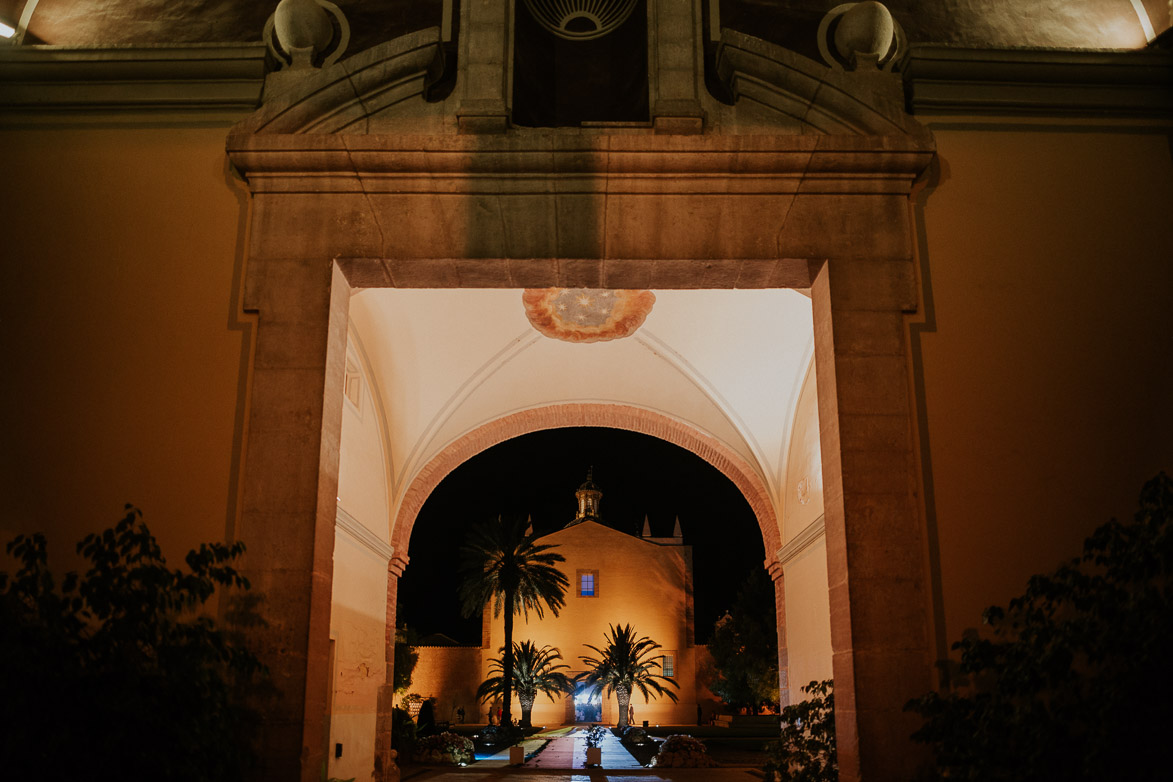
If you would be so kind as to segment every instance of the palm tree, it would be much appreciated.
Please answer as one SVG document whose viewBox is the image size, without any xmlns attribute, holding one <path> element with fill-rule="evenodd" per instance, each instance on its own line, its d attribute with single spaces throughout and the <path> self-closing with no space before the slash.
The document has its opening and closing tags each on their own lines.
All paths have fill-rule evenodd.
<svg viewBox="0 0 1173 782">
<path fill-rule="evenodd" d="M 554 566 L 565 557 L 552 551 L 556 546 L 536 543 L 532 534 L 527 534 L 521 520 L 504 521 L 500 517 L 474 526 L 460 551 L 463 581 L 459 589 L 464 617 L 476 616 L 492 600 L 494 616 L 500 615 L 504 607 L 504 629 L 503 670 L 514 670 L 513 617 L 520 612 L 527 618 L 531 609 L 541 619 L 545 605 L 555 617 L 565 604 L 564 595 L 569 583 L 565 575 Z M 512 677 L 504 677 L 502 724 L 511 724 Z"/>
<path fill-rule="evenodd" d="M 652 671 L 662 667 L 659 657 L 652 654 L 662 646 L 645 636 L 637 640 L 635 631 L 629 624 L 615 628 L 612 624 L 606 646 L 602 649 L 588 644 L 589 648 L 597 653 L 599 657 L 581 656 L 580 658 L 590 669 L 575 679 L 593 687 L 602 687 L 604 696 L 616 694 L 619 710 L 618 728 L 627 727 L 628 708 L 633 690 L 640 690 L 647 703 L 650 697 L 664 695 L 677 702 L 677 694 L 665 688 L 664 683 L 678 688 L 676 681 Z"/>
<path fill-rule="evenodd" d="M 555 663 L 563 659 L 558 649 L 548 646 L 538 649 L 532 641 L 527 640 L 514 645 L 512 687 L 517 693 L 522 712 L 521 728 L 531 728 L 531 715 L 533 706 L 538 693 L 544 693 L 552 702 L 556 702 L 556 696 L 572 692 L 574 688 L 569 678 L 562 671 L 570 666 Z M 505 666 L 504 647 L 501 648 L 501 656 L 490 663 L 490 677 L 481 684 L 476 692 L 479 700 L 486 701 L 503 692 Z"/>
</svg>

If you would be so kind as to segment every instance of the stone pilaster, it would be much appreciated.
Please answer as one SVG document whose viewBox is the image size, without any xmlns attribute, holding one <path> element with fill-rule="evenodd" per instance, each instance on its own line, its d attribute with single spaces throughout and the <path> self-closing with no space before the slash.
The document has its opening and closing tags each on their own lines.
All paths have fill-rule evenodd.
<svg viewBox="0 0 1173 782">
<path fill-rule="evenodd" d="M 278 695 L 263 711 L 260 749 L 264 780 L 316 780 L 325 757 L 325 718 L 329 681 L 329 636 L 334 534 L 349 286 L 338 267 L 330 260 L 254 258 L 250 261 L 245 307 L 259 312 L 246 450 L 247 454 L 241 516 L 237 536 L 248 548 L 243 570 L 260 596 L 266 626 L 253 631 L 253 641 L 261 660 L 269 667 Z"/>
<path fill-rule="evenodd" d="M 767 569 L 773 581 L 775 596 L 776 624 L 778 656 L 779 694 L 779 703 L 783 708 L 791 703 L 788 661 L 788 651 L 786 629 L 785 583 L 783 568 L 777 560 L 767 561 Z"/>
<path fill-rule="evenodd" d="M 379 688 L 377 695 L 376 718 L 375 763 L 374 777 L 376 782 L 397 782 L 401 776 L 397 762 L 397 753 L 392 744 L 392 736 L 394 693 L 394 667 L 397 620 L 397 599 L 398 581 L 406 564 L 406 558 L 396 551 L 388 565 L 386 616 L 385 661 L 386 668 L 385 681 Z"/>
<path fill-rule="evenodd" d="M 917 483 L 913 450 L 913 414 L 904 336 L 903 313 L 916 308 L 916 291 L 911 261 L 831 260 L 815 272 L 812 289 L 824 490 L 833 665 L 841 779 L 874 781 L 911 779 L 925 753 L 908 739 L 917 726 L 916 718 L 903 712 L 904 702 L 931 689 L 924 531 L 915 497 Z"/>
</svg>

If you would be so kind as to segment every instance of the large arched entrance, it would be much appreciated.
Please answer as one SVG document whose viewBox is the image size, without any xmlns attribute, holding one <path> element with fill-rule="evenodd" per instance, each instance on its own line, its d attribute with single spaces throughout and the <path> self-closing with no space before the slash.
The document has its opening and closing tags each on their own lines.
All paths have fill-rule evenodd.
<svg viewBox="0 0 1173 782">
<path fill-rule="evenodd" d="M 237 129 L 228 140 L 229 156 L 253 193 L 244 307 L 258 314 L 239 537 L 249 542 L 249 574 L 258 589 L 276 597 L 260 640 L 283 694 L 264 726 L 264 753 L 270 777 L 314 779 L 321 765 L 329 659 L 330 598 L 348 312 L 353 288 L 809 289 L 812 298 L 838 739 L 843 779 L 904 779 L 917 763 L 903 704 L 932 685 L 925 537 L 920 505 L 904 315 L 918 308 L 909 197 L 933 154 L 932 139 L 891 100 L 887 83 L 828 70 L 745 36 L 725 36 L 723 72 L 754 95 L 754 112 L 722 109 L 701 92 L 692 67 L 652 74 L 651 127 L 507 133 L 507 104 L 482 100 L 476 90 L 505 84 L 505 64 L 492 47 L 507 35 L 468 41 L 458 76 L 470 94 L 398 117 L 379 79 L 358 84 L 343 67 L 316 72 Z M 405 106 L 422 94 L 431 53 L 440 45 L 418 33 L 363 54 L 370 73 L 397 77 L 395 97 Z M 700 54 L 694 25 L 671 19 L 667 4 L 648 4 L 659 10 L 657 46 Z M 474 39 L 508 23 L 495 16 L 469 28 Z M 379 737 L 390 733 L 388 698 L 375 724 Z M 375 771 L 390 771 L 389 745 L 384 744 Z"/>
</svg>

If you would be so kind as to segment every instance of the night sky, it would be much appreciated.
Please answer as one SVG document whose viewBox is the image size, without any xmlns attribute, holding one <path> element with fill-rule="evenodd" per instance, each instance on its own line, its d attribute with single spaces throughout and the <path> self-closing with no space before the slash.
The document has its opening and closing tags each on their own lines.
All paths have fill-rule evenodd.
<svg viewBox="0 0 1173 782">
<path fill-rule="evenodd" d="M 480 644 L 480 616 L 466 620 L 459 615 L 457 553 L 471 524 L 499 515 L 531 516 L 536 534 L 554 532 L 575 517 L 575 493 L 593 465 L 595 482 L 603 493 L 600 509 L 603 520 L 618 530 L 638 535 L 647 514 L 653 536 L 670 536 L 679 515 L 685 544 L 693 546 L 695 612 L 698 643 L 706 643 L 714 621 L 730 607 L 736 589 L 751 568 L 762 567 L 765 552 L 758 524 L 745 498 L 723 474 L 687 450 L 652 437 L 623 430 L 598 428 L 565 428 L 528 434 L 499 444 L 474 457 L 449 474 L 426 501 L 413 528 L 409 549 L 410 562 L 400 582 L 398 594 L 407 624 L 422 635 L 441 632 L 463 643 Z"/>
</svg>

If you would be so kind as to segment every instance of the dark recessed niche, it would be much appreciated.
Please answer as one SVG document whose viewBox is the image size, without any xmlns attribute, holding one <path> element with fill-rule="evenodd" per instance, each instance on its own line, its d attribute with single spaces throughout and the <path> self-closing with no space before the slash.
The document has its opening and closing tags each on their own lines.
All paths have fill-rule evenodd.
<svg viewBox="0 0 1173 782">
<path fill-rule="evenodd" d="M 571 127 L 593 122 L 645 122 L 649 120 L 646 0 L 640 0 L 625 22 L 612 32 L 599 38 L 587 40 L 567 40 L 548 31 L 536 22 L 523 2 L 516 2 L 514 51 L 512 120 L 514 125 L 530 127 Z M 567 24 L 595 25 L 585 18 Z"/>
</svg>

